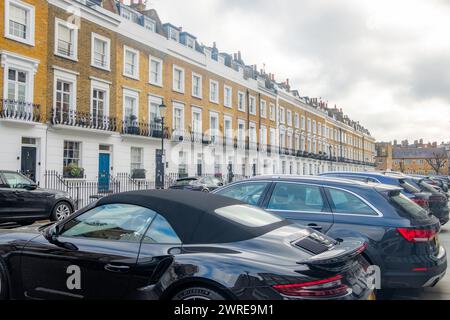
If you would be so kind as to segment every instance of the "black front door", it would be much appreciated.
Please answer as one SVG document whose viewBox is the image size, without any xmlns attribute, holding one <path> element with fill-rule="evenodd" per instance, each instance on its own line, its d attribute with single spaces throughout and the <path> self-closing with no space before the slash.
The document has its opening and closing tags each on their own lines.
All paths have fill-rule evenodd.
<svg viewBox="0 0 450 320">
<path fill-rule="evenodd" d="M 25 175 L 32 180 L 36 182 L 36 147 L 34 147 L 22 146 L 21 157 L 21 172 Z"/>
</svg>

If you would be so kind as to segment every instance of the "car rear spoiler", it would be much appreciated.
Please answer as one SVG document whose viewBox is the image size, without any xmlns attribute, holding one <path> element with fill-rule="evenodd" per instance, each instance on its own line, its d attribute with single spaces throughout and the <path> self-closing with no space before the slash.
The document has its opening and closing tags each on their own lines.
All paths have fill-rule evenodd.
<svg viewBox="0 0 450 320">
<path fill-rule="evenodd" d="M 320 254 L 311 257 L 302 261 L 297 262 L 297 264 L 307 265 L 312 267 L 329 270 L 336 268 L 337 269 L 342 269 L 344 264 L 345 265 L 366 250 L 368 244 L 365 240 L 356 238 L 349 238 L 336 245 L 331 249 Z"/>
</svg>

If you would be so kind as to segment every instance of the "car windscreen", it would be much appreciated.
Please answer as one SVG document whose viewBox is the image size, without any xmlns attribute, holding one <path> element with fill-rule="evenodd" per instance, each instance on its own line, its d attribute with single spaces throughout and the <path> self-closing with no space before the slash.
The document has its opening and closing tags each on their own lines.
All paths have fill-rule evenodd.
<svg viewBox="0 0 450 320">
<path fill-rule="evenodd" d="M 403 194 L 398 190 L 394 191 L 390 191 L 387 195 L 390 203 L 394 206 L 399 214 L 403 217 L 414 220 L 422 220 L 428 218 L 428 212 L 420 206 L 415 203 Z"/>
<path fill-rule="evenodd" d="M 400 186 L 406 190 L 407 191 L 414 194 L 416 193 L 420 193 L 421 192 L 420 189 L 419 189 L 408 182 L 404 179 L 400 179 L 399 182 Z"/>
<path fill-rule="evenodd" d="M 180 186 L 190 185 L 195 183 L 198 180 L 194 179 L 186 179 L 184 180 L 179 180 L 175 182 L 175 185 Z"/>
<path fill-rule="evenodd" d="M 423 187 L 424 191 L 431 192 L 429 193 L 435 194 L 439 194 L 439 191 L 438 191 L 431 185 L 424 181 L 422 181 L 421 180 L 420 185 Z"/>
<path fill-rule="evenodd" d="M 219 208 L 215 210 L 215 213 L 229 220 L 247 227 L 257 228 L 266 226 L 283 221 L 284 220 L 268 212 L 258 208 L 252 206 L 246 205 L 234 205 L 230 206 Z"/>
</svg>

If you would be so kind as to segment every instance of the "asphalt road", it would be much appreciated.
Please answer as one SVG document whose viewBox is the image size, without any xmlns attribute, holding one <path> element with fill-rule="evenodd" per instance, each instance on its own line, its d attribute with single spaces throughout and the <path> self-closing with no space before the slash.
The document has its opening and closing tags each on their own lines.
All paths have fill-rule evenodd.
<svg viewBox="0 0 450 320">
<path fill-rule="evenodd" d="M 392 299 L 403 300 L 405 299 L 410 300 L 450 300 L 450 269 L 448 265 L 447 272 L 444 278 L 434 287 L 419 289 L 407 289 L 397 290 L 393 295 Z M 450 223 L 449 223 L 441 228 L 441 232 L 439 236 L 440 243 L 443 245 L 447 252 L 447 257 L 450 252 Z"/>
</svg>

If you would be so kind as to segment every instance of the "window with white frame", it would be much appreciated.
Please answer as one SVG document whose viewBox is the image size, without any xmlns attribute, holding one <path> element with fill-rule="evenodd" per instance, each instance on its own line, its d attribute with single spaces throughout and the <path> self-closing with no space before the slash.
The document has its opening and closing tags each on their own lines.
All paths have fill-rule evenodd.
<svg viewBox="0 0 450 320">
<path fill-rule="evenodd" d="M 159 107 L 162 103 L 162 98 L 157 96 L 149 95 L 148 100 L 149 98 L 149 120 L 151 128 L 149 129 L 153 130 L 157 130 L 158 131 L 162 129 L 162 125 L 160 121 L 161 115 L 160 117 Z"/>
<path fill-rule="evenodd" d="M 305 131 L 306 129 L 306 125 L 305 116 L 302 115 L 301 118 L 301 129 Z"/>
<path fill-rule="evenodd" d="M 306 151 L 306 140 L 304 136 L 301 136 L 300 141 L 300 150 L 302 151 Z"/>
<path fill-rule="evenodd" d="M 300 124 L 299 118 L 299 114 L 297 113 L 295 113 L 294 118 L 294 122 L 295 128 L 299 128 Z"/>
<path fill-rule="evenodd" d="M 5 37 L 14 40 L 28 44 L 34 46 L 35 38 L 35 7 L 27 3 L 17 0 L 5 0 L 5 27 Z"/>
<path fill-rule="evenodd" d="M 202 99 L 202 76 L 198 74 L 194 73 L 192 73 L 192 96 Z"/>
<path fill-rule="evenodd" d="M 224 106 L 230 108 L 232 107 L 232 88 L 229 86 L 225 85 L 224 88 Z"/>
<path fill-rule="evenodd" d="M 311 153 L 312 153 L 312 147 L 311 138 L 308 138 L 308 152 Z"/>
<path fill-rule="evenodd" d="M 139 51 L 136 50 L 126 46 L 124 46 L 124 76 L 130 77 L 135 79 L 139 79 Z"/>
<path fill-rule="evenodd" d="M 28 101 L 28 93 L 29 87 L 28 82 L 28 72 L 17 69 L 11 67 L 7 69 L 7 99 L 15 101 L 26 102 Z"/>
<path fill-rule="evenodd" d="M 238 110 L 241 111 L 245 112 L 245 104 L 246 106 L 245 99 L 245 93 L 240 91 L 238 93 Z"/>
<path fill-rule="evenodd" d="M 320 135 L 322 134 L 322 126 L 320 122 L 318 122 L 317 127 L 317 134 Z"/>
<path fill-rule="evenodd" d="M 127 89 L 123 89 L 123 119 L 127 127 L 136 127 L 138 122 L 138 118 L 139 92 Z"/>
<path fill-rule="evenodd" d="M 219 84 L 218 81 L 212 80 L 210 80 L 210 102 L 217 103 L 219 102 L 219 98 L 218 89 Z"/>
<path fill-rule="evenodd" d="M 292 126 L 292 112 L 291 110 L 287 110 L 287 125 Z"/>
<path fill-rule="evenodd" d="M 261 100 L 260 107 L 260 114 L 262 118 L 266 118 L 267 116 L 267 104 L 265 100 Z"/>
<path fill-rule="evenodd" d="M 175 65 L 173 67 L 173 91 L 179 92 L 180 93 L 184 93 L 185 87 L 184 73 L 184 69 Z"/>
<path fill-rule="evenodd" d="M 291 132 L 287 132 L 287 148 L 292 149 L 292 134 Z"/>
<path fill-rule="evenodd" d="M 275 121 L 275 105 L 272 103 L 270 103 L 269 107 L 270 119 L 271 121 Z"/>
<path fill-rule="evenodd" d="M 256 98 L 254 96 L 250 96 L 249 99 L 249 113 L 253 115 L 256 115 Z"/>
<path fill-rule="evenodd" d="M 260 131 L 260 144 L 264 146 L 265 145 L 267 144 L 267 130 L 266 126 L 262 125 L 261 124 Z"/>
<path fill-rule="evenodd" d="M 224 116 L 224 132 L 225 142 L 226 140 L 227 144 L 230 144 L 232 139 L 233 134 L 232 121 L 232 117 L 230 116 Z"/>
<path fill-rule="evenodd" d="M 310 132 L 312 131 L 311 120 L 309 117 L 307 120 L 307 131 Z"/>
<path fill-rule="evenodd" d="M 295 137 L 295 144 L 294 146 L 295 150 L 299 150 L 300 148 L 300 138 L 298 134 L 296 134 Z"/>
<path fill-rule="evenodd" d="M 214 144 L 218 142 L 219 128 L 218 129 L 219 123 L 219 117 L 218 113 L 214 112 L 210 112 L 210 126 L 209 130 L 210 140 L 212 144 Z"/>
<path fill-rule="evenodd" d="M 188 173 L 187 168 L 187 152 L 181 151 L 179 151 L 178 168 L 178 173 L 179 177 L 183 177 L 187 176 Z"/>
<path fill-rule="evenodd" d="M 102 36 L 92 32 L 92 40 L 91 46 L 92 50 L 91 55 L 91 65 L 102 69 L 109 70 L 110 68 L 110 39 Z"/>
<path fill-rule="evenodd" d="M 196 107 L 192 107 L 192 132 L 196 135 L 201 135 L 202 133 L 202 109 Z"/>
<path fill-rule="evenodd" d="M 153 85 L 162 86 L 163 84 L 163 62 L 161 59 L 154 57 L 150 56 L 149 59 L 150 63 L 149 64 L 150 69 L 149 72 L 149 83 Z"/>
<path fill-rule="evenodd" d="M 183 104 L 174 102 L 173 105 L 173 128 L 176 134 L 181 136 L 184 130 L 184 106 Z"/>
<path fill-rule="evenodd" d="M 168 35 L 169 39 L 173 40 L 174 41 L 179 42 L 179 38 L 180 32 L 176 29 L 172 27 L 169 26 L 168 31 Z"/>
<path fill-rule="evenodd" d="M 73 113 L 76 109 L 76 97 L 77 75 L 67 72 L 58 70 L 54 70 L 54 106 L 55 112 L 54 114 L 58 121 L 62 123 L 68 122 L 69 118 L 73 116 Z"/>
<path fill-rule="evenodd" d="M 130 165 L 131 171 L 132 172 L 135 170 L 143 169 L 144 167 L 144 158 L 143 160 L 144 155 L 143 148 L 137 147 L 131 147 L 130 149 L 131 161 Z"/>
<path fill-rule="evenodd" d="M 143 15 L 144 21 L 144 27 L 148 30 L 153 31 L 151 32 L 156 32 L 156 22 L 152 19 L 148 17 L 144 16 Z"/>
<path fill-rule="evenodd" d="M 195 47 L 195 39 L 194 39 L 191 37 L 187 37 L 186 40 L 186 46 L 192 49 L 196 48 Z"/>
<path fill-rule="evenodd" d="M 55 20 L 55 55 L 75 60 L 77 59 L 77 51 L 78 31 L 78 27 L 75 25 L 57 18 Z"/>
<path fill-rule="evenodd" d="M 251 147 L 255 145 L 257 141 L 256 127 L 256 123 L 252 122 L 250 122 L 249 125 L 249 141 L 251 145 Z"/>
<path fill-rule="evenodd" d="M 108 83 L 95 80 L 91 80 L 91 115 L 94 126 L 102 126 L 107 125 L 107 118 L 109 115 L 109 95 L 110 89 Z"/>
<path fill-rule="evenodd" d="M 269 142 L 271 146 L 275 146 L 277 145 L 276 138 L 276 129 L 274 128 L 270 128 L 269 137 Z"/>
<path fill-rule="evenodd" d="M 65 168 L 69 166 L 74 166 L 80 168 L 81 166 L 81 142 L 73 141 L 66 141 L 65 139 L 63 149 L 63 167 Z"/>
<path fill-rule="evenodd" d="M 285 111 L 284 107 L 280 107 L 279 110 L 279 122 L 284 124 L 285 122 Z"/>
<path fill-rule="evenodd" d="M 240 119 L 238 121 L 238 142 L 241 147 L 245 141 L 245 121 Z"/>
<path fill-rule="evenodd" d="M 284 130 L 280 130 L 280 147 L 285 148 L 286 144 L 286 135 Z"/>
<path fill-rule="evenodd" d="M 316 128 L 317 130 L 316 126 L 316 122 L 314 119 L 312 123 L 313 125 L 312 131 L 314 135 L 315 134 L 316 134 L 317 131 Z"/>
</svg>

